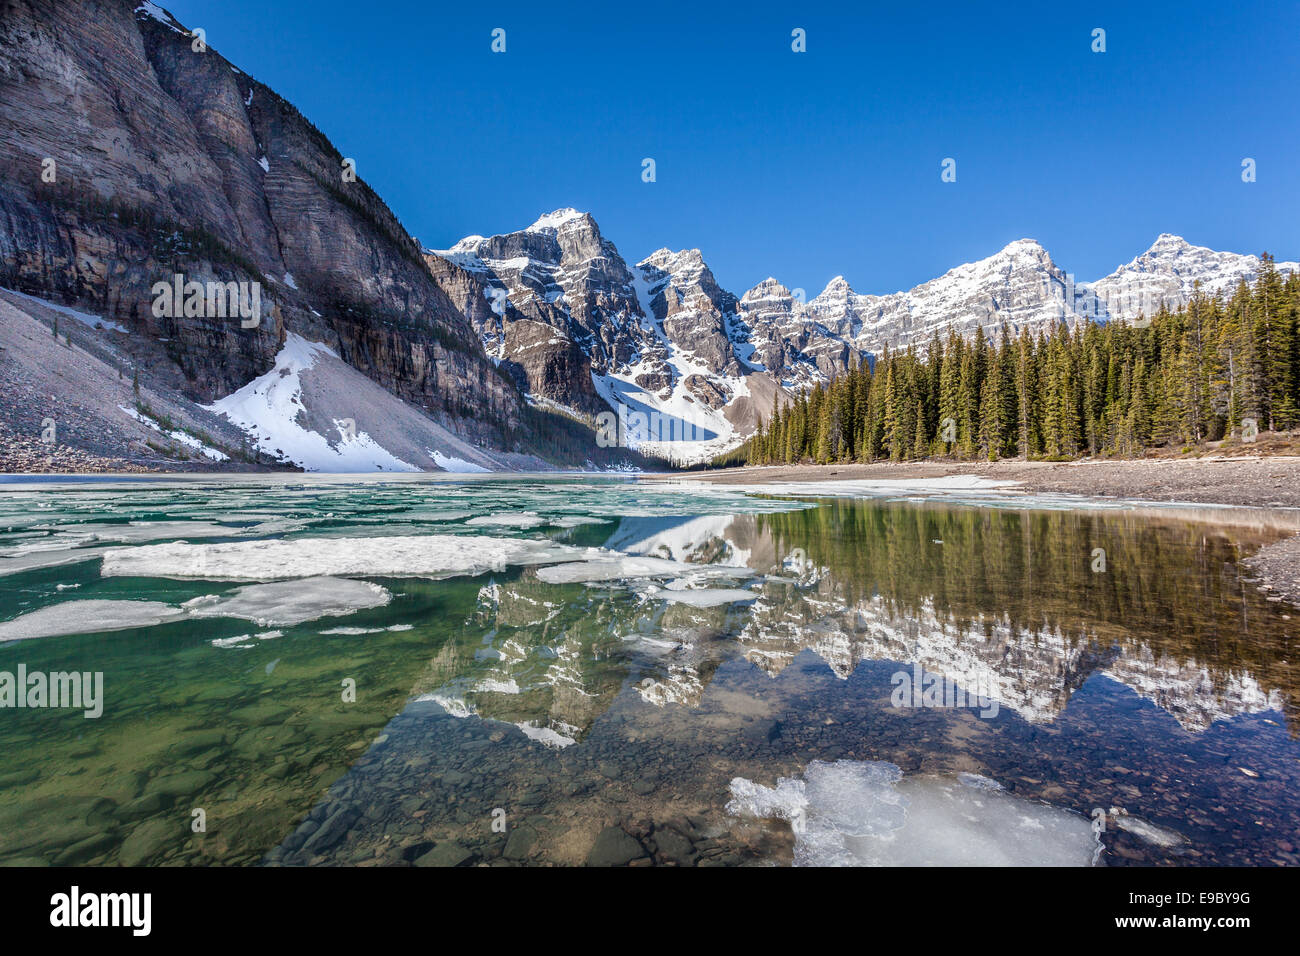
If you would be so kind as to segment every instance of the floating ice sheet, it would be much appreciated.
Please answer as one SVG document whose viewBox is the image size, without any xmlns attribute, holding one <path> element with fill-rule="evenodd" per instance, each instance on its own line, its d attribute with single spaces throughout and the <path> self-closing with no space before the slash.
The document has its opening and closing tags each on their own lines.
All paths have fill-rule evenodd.
<svg viewBox="0 0 1300 956">
<path fill-rule="evenodd" d="M 548 520 L 532 512 L 516 512 L 514 513 L 500 513 L 475 517 L 468 520 L 465 524 L 472 526 L 503 527 L 513 527 L 523 529 L 527 529 L 547 524 Z"/>
<path fill-rule="evenodd" d="M 661 600 L 703 608 L 756 600 L 760 596 L 757 592 L 743 589 L 709 588 L 681 589 L 663 588 L 654 588 L 648 592 L 648 597 L 653 600 Z"/>
<path fill-rule="evenodd" d="M 43 551 L 23 554 L 12 557 L 0 557 L 0 576 L 19 573 L 26 571 L 77 563 L 97 559 L 109 550 L 107 546 L 97 547 L 69 548 L 55 551 Z"/>
<path fill-rule="evenodd" d="M 271 630 L 255 634 L 245 634 L 223 639 L 215 639 L 210 642 L 212 646 L 222 648 L 236 647 L 241 648 L 248 648 L 256 646 L 253 642 L 255 640 L 271 640 L 283 636 L 283 631 L 277 630 Z"/>
<path fill-rule="evenodd" d="M 196 598 L 183 604 L 184 611 L 195 617 L 233 617 L 252 621 L 261 626 L 289 626 L 324 617 L 336 617 L 388 604 L 393 596 L 385 588 L 369 582 L 330 577 L 313 577 L 303 579 L 245 586 L 227 595 L 209 595 Z"/>
<path fill-rule="evenodd" d="M 242 587 L 227 595 L 207 595 L 195 598 L 178 607 L 160 602 L 100 599 L 69 601 L 46 607 L 0 624 L 0 643 L 27 639 L 148 627 L 189 618 L 227 617 L 248 620 L 264 627 L 293 625 L 325 617 L 347 615 L 359 610 L 387 605 L 393 596 L 378 584 L 347 579 L 320 577 Z M 217 646 L 239 646 L 241 639 L 229 638 L 212 642 Z M 256 635 L 260 639 L 281 636 L 279 631 Z"/>
<path fill-rule="evenodd" d="M 144 576 L 217 580 L 265 581 L 326 575 L 442 578 L 461 575 L 473 575 L 514 565 L 534 565 L 588 558 L 600 552 L 539 540 L 453 535 L 419 536 L 309 537 L 295 539 L 204 544 L 173 543 L 107 551 L 101 572 L 106 576 Z"/>
<path fill-rule="evenodd" d="M 181 619 L 186 615 L 183 610 L 161 602 L 120 600 L 90 599 L 64 602 L 37 610 L 0 624 L 0 643 L 21 640 L 80 633 L 96 633 L 146 627 Z"/>
</svg>

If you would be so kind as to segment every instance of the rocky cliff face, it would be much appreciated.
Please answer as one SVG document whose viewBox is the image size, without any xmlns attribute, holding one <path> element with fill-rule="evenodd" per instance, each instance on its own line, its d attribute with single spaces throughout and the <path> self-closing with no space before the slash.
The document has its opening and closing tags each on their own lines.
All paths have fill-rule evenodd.
<svg viewBox="0 0 1300 956">
<path fill-rule="evenodd" d="M 4 0 L 0 29 L 0 148 L 9 165 L 0 187 L 0 285 L 80 304 L 166 345 L 167 356 L 182 370 L 194 399 L 208 401 L 229 393 L 271 368 L 289 330 L 326 343 L 347 363 L 407 402 L 475 439 L 500 443 L 520 425 L 521 399 L 516 387 L 485 358 L 476 330 L 430 273 L 418 247 L 379 197 L 344 165 L 344 157 L 292 105 L 209 49 L 198 51 L 184 26 L 155 5 L 116 0 L 76 5 L 43 0 Z M 239 319 L 198 315 L 154 316 L 151 287 L 179 272 L 187 280 L 256 282 L 261 284 L 262 323 L 245 329 Z"/>
<path fill-rule="evenodd" d="M 783 382 L 789 387 L 805 389 L 834 377 L 849 366 L 851 348 L 850 337 L 819 323 L 809 312 L 804 302 L 774 278 L 768 278 L 744 294 L 739 303 L 740 315 L 748 340 L 755 347 L 755 357 L 766 368 L 777 370 Z"/>
</svg>

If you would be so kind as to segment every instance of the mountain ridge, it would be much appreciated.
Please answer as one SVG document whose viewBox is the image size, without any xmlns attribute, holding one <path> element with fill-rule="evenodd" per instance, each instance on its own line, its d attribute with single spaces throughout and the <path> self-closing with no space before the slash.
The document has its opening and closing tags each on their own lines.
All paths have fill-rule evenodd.
<svg viewBox="0 0 1300 956">
<path fill-rule="evenodd" d="M 600 354 L 587 353 L 596 394 L 606 403 L 685 419 L 705 429 L 709 438 L 697 443 L 661 442 L 648 435 L 631 435 L 637 445 L 688 463 L 738 444 L 776 401 L 824 382 L 885 350 L 925 343 L 937 332 L 951 330 L 968 337 L 981 328 L 989 335 L 1005 323 L 1014 331 L 1087 321 L 1133 320 L 1164 305 L 1174 309 L 1185 303 L 1198 283 L 1203 290 L 1218 295 L 1253 277 L 1261 262 L 1257 256 L 1215 252 L 1162 232 L 1149 249 L 1097 281 L 1079 281 L 1062 269 L 1038 240 L 1016 239 L 986 258 L 958 265 L 910 289 L 884 295 L 858 294 L 842 274 L 834 276 L 817 296 L 807 301 L 771 276 L 738 296 L 719 286 L 700 248 L 659 248 L 630 267 L 590 214 L 566 207 L 543 215 L 525 229 L 492 237 L 468 236 L 446 251 L 425 251 L 431 262 L 441 257 L 468 265 L 492 284 L 482 295 L 500 303 L 484 339 L 490 355 L 514 370 L 522 388 L 544 400 L 575 409 L 603 411 L 583 386 L 555 370 L 555 358 L 538 349 L 537 336 L 511 332 L 513 309 L 532 310 L 534 320 L 563 333 L 572 317 L 565 313 L 569 297 L 593 296 L 609 303 Z M 567 232 L 588 234 L 585 248 L 572 235 L 569 259 L 562 251 L 539 263 L 523 254 L 535 234 L 558 238 Z M 608 275 L 578 269 L 583 248 L 589 257 L 615 261 L 619 267 Z M 535 279 L 562 276 L 555 286 L 537 290 Z M 1281 273 L 1300 271 L 1300 263 L 1275 263 Z M 583 334 L 564 338 L 582 351 Z M 555 308 L 542 316 L 540 300 Z M 582 362 L 565 359 L 571 372 Z"/>
</svg>

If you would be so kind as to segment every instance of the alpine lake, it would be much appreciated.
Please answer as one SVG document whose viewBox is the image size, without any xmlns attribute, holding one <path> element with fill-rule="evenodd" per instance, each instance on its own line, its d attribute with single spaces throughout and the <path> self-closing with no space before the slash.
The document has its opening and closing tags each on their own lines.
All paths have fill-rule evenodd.
<svg viewBox="0 0 1300 956">
<path fill-rule="evenodd" d="M 0 489 L 0 865 L 104 865 L 1283 865 L 1300 863 L 1299 611 L 1265 596 L 1242 577 L 1239 561 L 1287 530 L 1232 511 L 1020 494 L 984 481 L 735 488 L 690 481 L 597 476 L 239 476 L 82 480 L 8 478 Z"/>
</svg>

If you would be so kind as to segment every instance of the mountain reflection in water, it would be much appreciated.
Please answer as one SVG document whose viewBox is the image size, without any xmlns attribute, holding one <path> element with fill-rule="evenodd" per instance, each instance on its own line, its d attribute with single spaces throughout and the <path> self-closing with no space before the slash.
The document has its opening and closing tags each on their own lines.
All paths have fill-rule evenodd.
<svg viewBox="0 0 1300 956">
<path fill-rule="evenodd" d="M 449 643 L 415 683 L 422 704 L 410 707 L 316 813 L 329 816 L 416 760 L 428 769 L 419 849 L 449 842 L 473 858 L 493 858 L 486 814 L 465 809 L 466 788 L 486 805 L 522 807 L 528 813 L 528 852 L 516 841 L 514 859 L 578 863 L 599 827 L 618 821 L 652 846 L 656 825 L 698 836 L 712 857 L 733 863 L 788 859 L 790 838 L 779 823 L 758 831 L 722 812 L 734 777 L 773 783 L 820 759 L 887 761 L 910 773 L 979 773 L 1024 798 L 1088 813 L 1109 809 L 1104 862 L 1293 863 L 1298 820 L 1295 726 L 1296 674 L 1288 613 L 1239 580 L 1237 560 L 1272 535 L 1117 513 L 1000 510 L 834 499 L 811 509 L 776 514 L 622 519 L 604 544 L 626 552 L 758 571 L 751 602 L 704 608 L 656 600 L 648 585 L 550 586 L 526 571 L 482 585 L 462 643 Z M 982 720 L 977 709 L 898 709 L 891 703 L 892 677 L 911 665 L 992 695 L 1000 715 Z M 485 722 L 445 725 L 446 714 L 514 724 L 522 734 Z M 456 782 L 456 799 L 441 803 L 447 774 Z M 363 847 L 369 827 L 362 816 L 351 828 Z M 299 861 L 293 836 L 278 856 Z M 1094 570 L 1096 548 L 1106 551 L 1105 571 Z"/>
</svg>

